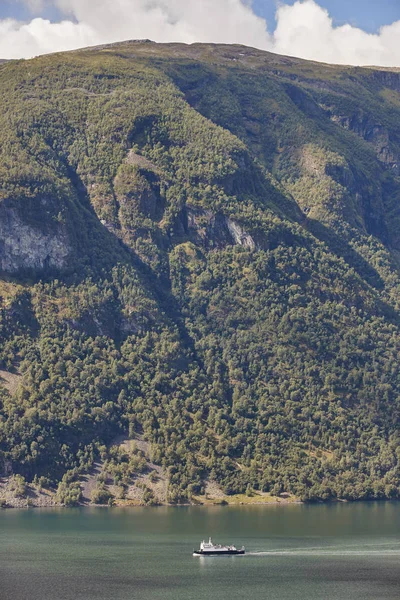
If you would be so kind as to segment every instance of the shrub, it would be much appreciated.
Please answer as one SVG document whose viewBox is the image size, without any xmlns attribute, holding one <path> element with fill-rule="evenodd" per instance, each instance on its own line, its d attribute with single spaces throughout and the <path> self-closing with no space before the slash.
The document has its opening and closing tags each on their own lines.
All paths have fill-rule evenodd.
<svg viewBox="0 0 400 600">
<path fill-rule="evenodd" d="M 99 483 L 99 485 L 92 491 L 91 496 L 91 503 L 94 504 L 104 505 L 108 504 L 110 500 L 113 500 L 113 495 L 106 487 L 103 483 Z"/>
</svg>

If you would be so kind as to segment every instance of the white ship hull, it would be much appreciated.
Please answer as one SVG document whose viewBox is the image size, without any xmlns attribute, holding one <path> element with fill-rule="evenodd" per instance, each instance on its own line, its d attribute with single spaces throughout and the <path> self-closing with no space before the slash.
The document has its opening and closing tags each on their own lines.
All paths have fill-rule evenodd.
<svg viewBox="0 0 400 600">
<path fill-rule="evenodd" d="M 227 546 L 217 545 L 213 544 L 210 537 L 208 542 L 202 541 L 199 550 L 193 550 L 193 556 L 213 556 L 236 555 L 241 555 L 245 554 L 245 548 L 238 549 L 234 546 Z"/>
<path fill-rule="evenodd" d="M 226 549 L 228 550 L 202 551 L 204 550 L 193 551 L 193 556 L 212 556 L 241 555 L 245 554 L 245 550 L 243 549 L 237 550 L 230 550 Z"/>
</svg>

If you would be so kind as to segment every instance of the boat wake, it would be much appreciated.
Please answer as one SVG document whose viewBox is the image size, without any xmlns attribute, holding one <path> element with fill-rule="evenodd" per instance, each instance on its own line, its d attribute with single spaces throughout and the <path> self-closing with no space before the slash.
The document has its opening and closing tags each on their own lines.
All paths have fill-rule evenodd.
<svg viewBox="0 0 400 600">
<path fill-rule="evenodd" d="M 340 545 L 330 546 L 310 547 L 266 550 L 247 552 L 245 556 L 265 556 L 272 555 L 277 556 L 281 555 L 306 556 L 376 556 L 400 556 L 400 542 L 389 542 L 391 543 L 366 545 L 360 546 L 342 546 Z"/>
</svg>

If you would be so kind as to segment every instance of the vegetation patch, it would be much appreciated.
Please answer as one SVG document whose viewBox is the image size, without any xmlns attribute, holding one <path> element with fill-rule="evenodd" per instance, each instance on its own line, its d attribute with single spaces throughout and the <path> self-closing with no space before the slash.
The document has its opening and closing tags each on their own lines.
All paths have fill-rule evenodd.
<svg viewBox="0 0 400 600">
<path fill-rule="evenodd" d="M 400 243 L 400 112 L 397 73 L 305 63 L 242 47 L 162 45 L 129 43 L 6 63 L 0 71 L 0 245 L 0 477 L 0 499 L 22 505 L 32 502 L 126 504 L 357 500 L 400 497 L 399 461 Z"/>
</svg>

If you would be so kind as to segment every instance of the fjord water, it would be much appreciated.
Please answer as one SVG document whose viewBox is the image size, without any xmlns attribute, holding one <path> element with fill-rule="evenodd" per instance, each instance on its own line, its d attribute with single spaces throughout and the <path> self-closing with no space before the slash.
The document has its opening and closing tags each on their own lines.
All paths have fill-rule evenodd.
<svg viewBox="0 0 400 600">
<path fill-rule="evenodd" d="M 385 600 L 400 599 L 400 503 L 376 503 L 320 505 L 152 508 L 0 511 L 0 600 L 204 600 L 215 599 L 287 600 Z M 192 549 L 208 534 L 220 542 L 246 545 L 247 554 L 242 557 L 192 557 Z"/>
</svg>

